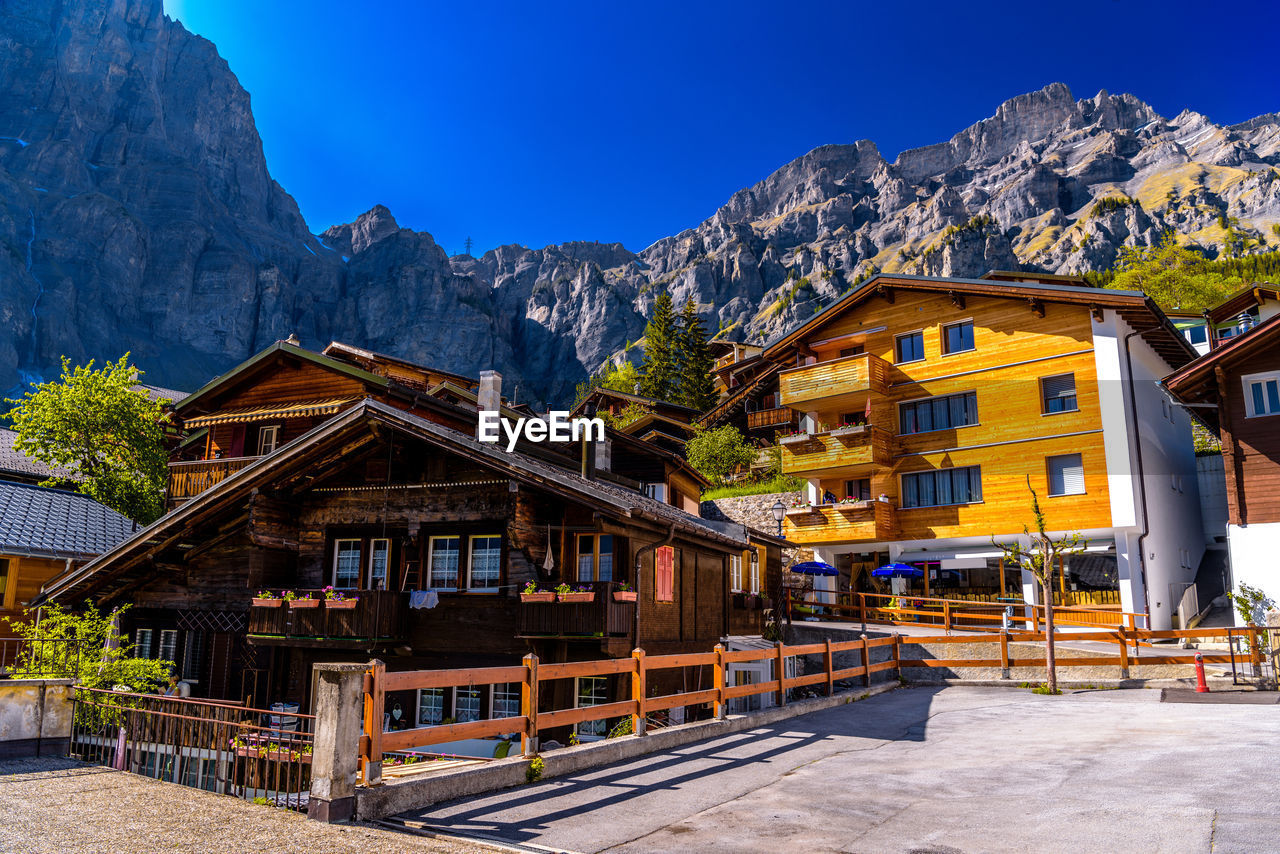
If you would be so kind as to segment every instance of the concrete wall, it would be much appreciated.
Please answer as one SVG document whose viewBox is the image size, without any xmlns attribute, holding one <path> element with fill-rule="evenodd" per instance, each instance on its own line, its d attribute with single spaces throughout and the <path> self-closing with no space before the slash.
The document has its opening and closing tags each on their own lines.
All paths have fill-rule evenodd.
<svg viewBox="0 0 1280 854">
<path fill-rule="evenodd" d="M 70 740 L 73 710 L 72 679 L 20 679 L 16 680 L 0 680 L 0 759 L 41 754 L 53 755 L 66 752 Z"/>
<path fill-rule="evenodd" d="M 1229 518 L 1228 511 L 1224 463 L 1221 454 L 1216 453 L 1211 455 L 1197 456 L 1196 463 L 1202 515 L 1206 541 L 1211 543 L 1225 537 Z"/>
<path fill-rule="evenodd" d="M 1240 584 L 1246 584 L 1259 589 L 1275 600 L 1280 601 L 1280 560 L 1276 559 L 1280 552 L 1280 523 L 1256 523 L 1245 526 L 1229 525 L 1228 532 L 1232 579 L 1238 591 Z M 1243 621 L 1235 614 L 1236 623 L 1243 626 Z"/>
</svg>

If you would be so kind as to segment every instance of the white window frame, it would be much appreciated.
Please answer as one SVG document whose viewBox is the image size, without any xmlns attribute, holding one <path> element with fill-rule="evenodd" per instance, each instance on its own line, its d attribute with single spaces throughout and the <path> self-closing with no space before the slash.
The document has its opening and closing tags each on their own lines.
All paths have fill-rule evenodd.
<svg viewBox="0 0 1280 854">
<path fill-rule="evenodd" d="M 519 716 L 521 714 L 522 694 L 521 682 L 510 682 L 508 683 L 496 683 L 492 685 L 490 692 L 490 717 L 496 719 Z M 499 705 L 499 696 L 514 699 L 514 705 L 512 710 L 509 714 L 500 712 Z"/>
<path fill-rule="evenodd" d="M 174 662 L 176 667 L 178 652 L 178 631 L 175 629 L 163 629 L 159 631 L 159 640 L 156 653 L 157 660 L 164 660 Z M 165 655 L 167 646 L 169 654 Z"/>
<path fill-rule="evenodd" d="M 274 452 L 279 446 L 280 425 L 268 425 L 259 428 L 258 441 L 258 456 L 264 456 Z M 270 446 L 267 447 L 266 437 L 271 436 Z"/>
<path fill-rule="evenodd" d="M 446 703 L 445 688 L 429 688 L 427 689 L 418 689 L 416 693 L 414 711 L 414 721 L 416 726 L 432 726 L 442 724 L 449 710 Z M 440 700 L 440 720 L 436 722 L 424 722 L 422 718 L 422 701 L 424 695 L 438 696 Z"/>
<path fill-rule="evenodd" d="M 1266 382 L 1275 381 L 1280 389 L 1280 372 L 1270 371 L 1241 376 L 1246 412 L 1246 417 L 1252 418 L 1259 417 L 1265 417 L 1280 414 L 1280 410 L 1259 412 L 1255 407 L 1252 391 L 1252 386 L 1259 383 L 1263 384 L 1264 404 L 1266 406 Z"/>
<path fill-rule="evenodd" d="M 755 551 L 756 561 L 748 560 L 750 581 L 749 592 L 754 595 L 758 595 L 761 591 L 760 584 L 760 571 L 761 557 L 759 551 Z"/>
<path fill-rule="evenodd" d="M 467 564 L 467 590 L 473 592 L 495 593 L 499 590 L 502 578 L 502 536 L 498 534 L 479 534 L 468 537 Z M 498 560 L 497 573 L 493 580 L 492 585 L 480 587 L 476 585 L 474 575 L 475 563 L 477 551 L 475 542 L 482 539 L 496 539 L 498 543 Z"/>
<path fill-rule="evenodd" d="M 743 578 L 742 567 L 743 557 L 739 554 L 732 554 L 729 556 L 730 564 L 730 584 L 732 592 L 741 592 L 745 589 L 743 586 Z"/>
<path fill-rule="evenodd" d="M 1068 413 L 1080 411 L 1079 388 L 1074 371 L 1041 376 L 1038 381 L 1042 416 L 1064 415 Z M 1072 376 L 1074 405 L 1071 409 L 1052 410 L 1048 409 L 1048 400 L 1045 393 L 1045 381 L 1066 376 Z"/>
<path fill-rule="evenodd" d="M 1082 495 L 1087 493 L 1084 475 L 1084 461 L 1082 453 L 1076 452 L 1075 453 L 1048 455 L 1045 459 L 1045 468 L 1048 485 L 1047 493 L 1049 497 L 1060 497 Z M 1052 468 L 1052 460 L 1059 459 L 1064 457 L 1074 457 L 1079 459 L 1081 476 L 1080 488 L 1078 492 L 1067 491 L 1057 492 L 1052 491 L 1053 485 L 1051 472 Z M 1063 484 L 1066 489 L 1066 480 L 1064 475 Z"/>
<path fill-rule="evenodd" d="M 972 317 L 940 324 L 940 351 L 942 356 L 947 356 L 976 351 L 976 328 Z M 968 324 L 972 330 L 970 336 L 973 341 L 973 345 L 965 349 L 951 350 L 947 349 L 947 330 L 952 327 Z"/>
<path fill-rule="evenodd" d="M 367 569 L 368 573 L 368 589 L 375 590 L 388 590 L 391 561 L 391 540 L 387 538 L 374 538 L 369 541 L 370 546 Z M 383 568 L 383 574 L 380 586 L 375 575 L 375 559 L 379 549 L 379 544 L 383 544 L 385 551 L 385 564 Z"/>
<path fill-rule="evenodd" d="M 136 657 L 148 659 L 153 659 L 153 654 L 152 649 L 154 641 L 154 631 L 150 628 L 136 628 L 134 634 L 134 647 L 133 652 Z M 145 636 L 145 643 L 142 641 Z"/>
<path fill-rule="evenodd" d="M 575 708 L 589 707 L 608 704 L 610 702 L 608 694 L 608 676 L 575 677 L 574 684 L 574 692 Z M 578 735 L 580 741 L 591 741 L 604 739 L 609 732 L 608 719 L 593 721 L 583 721 L 574 725 L 574 730 Z M 600 701 L 582 704 L 582 684 L 584 680 L 589 680 L 603 684 L 603 699 L 591 697 Z"/>
<path fill-rule="evenodd" d="M 925 329 L 917 329 L 901 333 L 895 335 L 893 343 L 894 353 L 894 364 L 908 364 L 926 361 L 927 357 L 924 352 Z M 899 340 L 906 337 L 917 335 L 921 335 L 921 356 L 913 359 L 899 360 L 899 351 L 898 344 Z"/>
<path fill-rule="evenodd" d="M 359 538 L 339 538 L 334 540 L 333 561 L 331 571 L 331 585 L 338 590 L 355 590 L 360 588 L 363 565 L 363 540 Z M 356 567 L 356 576 L 354 585 L 346 586 L 339 584 L 338 571 L 340 557 L 343 550 L 341 546 L 345 543 L 355 543 L 357 552 Z"/>
<path fill-rule="evenodd" d="M 430 537 L 428 543 L 427 570 L 427 588 L 439 591 L 458 591 L 458 583 L 461 577 L 463 554 L 463 538 L 458 535 L 439 535 Z M 442 540 L 455 540 L 457 544 L 456 552 L 457 558 L 457 565 L 455 570 L 453 586 L 441 585 L 436 584 L 434 560 L 436 551 L 436 542 Z"/>
<path fill-rule="evenodd" d="M 456 686 L 453 690 L 453 715 L 455 722 L 459 723 L 483 720 L 484 706 L 484 693 L 481 686 L 471 686 L 466 688 Z M 465 694 L 468 699 L 474 699 L 474 717 L 469 716 L 464 719 L 461 709 L 461 703 Z"/>
<path fill-rule="evenodd" d="M 199 684 L 199 679 L 201 660 L 203 649 L 204 634 L 203 630 L 196 630 L 188 629 L 183 640 L 183 657 L 180 669 L 183 681 L 193 684 Z"/>
</svg>

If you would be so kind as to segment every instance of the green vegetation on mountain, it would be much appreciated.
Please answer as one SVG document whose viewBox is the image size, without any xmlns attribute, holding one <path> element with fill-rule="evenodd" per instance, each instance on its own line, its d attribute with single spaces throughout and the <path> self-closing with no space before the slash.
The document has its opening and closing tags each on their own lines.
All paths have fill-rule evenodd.
<svg viewBox="0 0 1280 854">
<path fill-rule="evenodd" d="M 1139 290 L 1150 295 L 1163 309 L 1196 312 L 1216 304 L 1248 282 L 1257 281 L 1280 281 L 1280 252 L 1214 260 L 1207 259 L 1196 250 L 1179 245 L 1172 234 L 1166 233 L 1158 245 L 1149 247 L 1122 247 L 1116 265 L 1112 270 L 1100 273 L 1087 273 L 1085 277 L 1092 285 L 1121 290 Z"/>
</svg>

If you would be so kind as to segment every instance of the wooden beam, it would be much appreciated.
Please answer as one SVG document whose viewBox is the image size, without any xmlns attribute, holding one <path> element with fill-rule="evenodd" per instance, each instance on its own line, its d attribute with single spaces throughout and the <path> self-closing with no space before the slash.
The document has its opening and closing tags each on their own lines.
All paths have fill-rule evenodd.
<svg viewBox="0 0 1280 854">
<path fill-rule="evenodd" d="M 1101 323 L 1104 319 L 1104 309 L 1100 306 L 1096 304 L 1090 304 L 1089 308 L 1093 320 Z"/>
<path fill-rule="evenodd" d="M 1033 297 L 1028 297 L 1027 300 L 1032 313 L 1041 318 L 1045 317 L 1045 312 L 1044 303 L 1039 298 Z"/>
<path fill-rule="evenodd" d="M 949 290 L 947 293 L 953 305 L 959 309 L 964 310 L 966 306 L 965 298 L 964 295 L 954 290 Z"/>
<path fill-rule="evenodd" d="M 1238 444 L 1234 436 L 1234 420 L 1230 403 L 1228 382 L 1225 371 L 1221 365 L 1214 365 L 1214 374 L 1218 392 L 1219 414 L 1219 429 L 1225 473 L 1225 477 L 1229 492 L 1233 494 L 1235 499 L 1236 523 L 1242 526 L 1247 525 L 1247 506 L 1242 466 L 1240 462 Z"/>
<path fill-rule="evenodd" d="M 886 300 L 890 304 L 894 304 L 895 300 L 895 297 L 893 288 L 882 285 L 876 287 L 876 295 Z"/>
</svg>

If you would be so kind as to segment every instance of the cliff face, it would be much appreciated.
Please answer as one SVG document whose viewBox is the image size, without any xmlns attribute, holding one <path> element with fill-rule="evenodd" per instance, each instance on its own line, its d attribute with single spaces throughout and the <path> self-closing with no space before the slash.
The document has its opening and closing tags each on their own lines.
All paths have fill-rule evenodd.
<svg viewBox="0 0 1280 854">
<path fill-rule="evenodd" d="M 662 290 L 697 303 L 709 328 L 739 339 L 773 335 L 811 315 L 874 270 L 974 277 L 994 267 L 1076 272 L 1109 267 L 1122 245 L 1149 244 L 1166 228 L 1213 252 L 1261 251 L 1280 241 L 1271 229 L 1280 219 L 1280 120 L 1274 113 L 1228 128 L 1189 111 L 1167 120 L 1129 94 L 1076 100 L 1061 83 L 1012 99 L 947 142 L 903 153 L 891 163 L 868 141 L 817 148 L 732 198 L 703 224 L 634 253 L 617 244 L 571 243 L 537 250 L 505 245 L 478 258 L 446 255 L 429 234 L 400 228 L 390 211 L 378 205 L 355 221 L 312 236 L 292 199 L 268 174 L 246 93 L 211 44 L 164 17 L 160 0 L 6 0 L 0 12 L 0 225 L 0 321 L 11 334 L 0 339 L 0 389 L 55 372 L 61 354 L 77 362 L 131 350 L 152 383 L 190 389 L 291 331 L 312 347 L 337 339 L 471 374 L 496 366 L 524 401 L 562 402 L 587 373 L 640 336 L 653 299 Z"/>
</svg>

